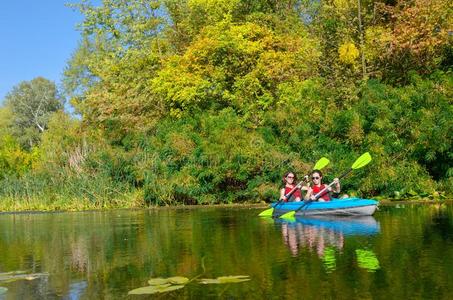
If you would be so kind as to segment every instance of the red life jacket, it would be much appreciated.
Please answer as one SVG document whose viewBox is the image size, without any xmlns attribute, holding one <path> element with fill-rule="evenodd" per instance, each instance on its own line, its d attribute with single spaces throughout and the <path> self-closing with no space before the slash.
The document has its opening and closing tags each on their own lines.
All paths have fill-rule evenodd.
<svg viewBox="0 0 453 300">
<path fill-rule="evenodd" d="M 290 201 L 294 201 L 298 196 L 301 200 L 302 199 L 301 195 L 301 191 L 298 187 L 291 195 L 291 197 L 288 197 L 290 198 L 284 201 L 287 202 L 288 200 Z M 286 195 L 295 187 L 289 187 L 285 186 L 285 195 Z"/>
<path fill-rule="evenodd" d="M 321 191 L 327 186 L 323 184 L 319 185 L 321 186 L 314 186 L 312 187 L 313 191 L 313 195 L 315 195 Z M 331 200 L 328 189 L 318 198 L 321 199 L 322 199 L 326 201 L 330 201 Z"/>
</svg>

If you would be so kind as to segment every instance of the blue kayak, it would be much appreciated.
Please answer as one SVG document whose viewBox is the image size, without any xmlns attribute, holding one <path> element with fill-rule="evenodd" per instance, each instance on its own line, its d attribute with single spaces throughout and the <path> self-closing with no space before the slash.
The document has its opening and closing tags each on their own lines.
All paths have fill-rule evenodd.
<svg viewBox="0 0 453 300">
<path fill-rule="evenodd" d="M 295 216 L 322 215 L 331 215 L 354 216 L 372 216 L 377 209 L 378 201 L 370 199 L 354 198 L 346 198 L 344 199 L 333 199 L 327 202 L 308 202 L 310 201 L 302 202 L 288 202 L 274 203 L 271 205 L 274 209 L 276 215 L 281 215 L 291 211 L 297 211 Z"/>
</svg>

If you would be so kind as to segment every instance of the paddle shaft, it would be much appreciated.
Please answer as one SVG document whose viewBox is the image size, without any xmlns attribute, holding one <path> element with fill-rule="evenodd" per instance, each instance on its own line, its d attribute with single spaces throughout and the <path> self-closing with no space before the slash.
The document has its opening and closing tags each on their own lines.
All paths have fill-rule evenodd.
<svg viewBox="0 0 453 300">
<path fill-rule="evenodd" d="M 372 160 L 371 155 L 367 152 L 366 152 L 357 159 L 354 163 L 351 168 L 341 175 L 338 179 L 340 179 L 344 177 L 350 173 L 353 169 L 357 169 L 361 168 L 366 165 Z M 329 188 L 335 183 L 335 181 L 331 183 L 321 191 L 314 196 L 315 200 L 309 200 L 307 201 L 296 210 L 285 214 L 281 217 L 285 218 L 285 216 L 289 215 L 294 216 L 297 212 L 310 203 L 318 199 Z"/>
<path fill-rule="evenodd" d="M 289 194 L 284 195 L 285 198 L 290 197 L 296 190 L 297 189 L 299 188 L 300 189 L 302 184 L 305 182 L 306 182 L 306 178 L 308 177 L 304 176 L 304 180 L 300 181 L 292 190 L 287 193 Z"/>
<path fill-rule="evenodd" d="M 335 181 L 334 181 L 329 184 L 329 185 L 319 192 L 314 196 L 316 200 L 324 194 L 329 188 L 335 184 Z M 353 169 L 351 168 L 348 170 L 339 177 L 338 176 L 339 181 L 341 179 L 350 173 Z"/>
<path fill-rule="evenodd" d="M 315 200 L 309 200 L 305 201 L 303 205 L 302 205 L 297 209 L 294 211 L 297 212 L 299 211 L 310 203 L 317 200 L 325 193 L 328 188 L 332 186 L 335 182 L 335 181 L 331 183 L 326 187 L 315 195 Z M 340 179 L 344 177 L 350 173 L 353 169 L 351 168 L 348 170 L 339 177 L 338 179 Z"/>
<path fill-rule="evenodd" d="M 299 188 L 299 190 L 301 186 L 305 181 L 306 183 L 307 177 L 308 176 L 304 176 L 304 180 L 300 181 L 295 187 L 286 194 L 284 196 L 287 201 L 288 199 L 296 190 L 297 189 Z M 276 207 L 284 200 L 282 199 L 280 199 L 275 206 Z"/>
</svg>

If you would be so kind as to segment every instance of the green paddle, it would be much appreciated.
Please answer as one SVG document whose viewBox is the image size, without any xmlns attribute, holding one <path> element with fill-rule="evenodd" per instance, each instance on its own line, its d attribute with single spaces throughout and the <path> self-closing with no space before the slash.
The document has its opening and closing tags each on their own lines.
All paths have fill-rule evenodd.
<svg viewBox="0 0 453 300">
<path fill-rule="evenodd" d="M 340 179 L 347 175 L 353 170 L 361 168 L 367 165 L 372 160 L 371 156 L 369 152 L 366 152 L 357 159 L 351 167 L 350 169 L 349 169 L 339 177 L 337 178 Z M 297 210 L 288 212 L 284 214 L 279 218 L 290 219 L 294 218 L 295 214 L 299 211 L 304 207 L 310 203 L 317 200 L 320 197 L 336 182 L 334 181 L 314 196 L 316 200 L 308 200 L 303 203 Z"/>
<path fill-rule="evenodd" d="M 329 164 L 329 160 L 327 158 L 323 157 L 319 159 L 313 168 L 313 170 L 320 170 L 322 169 Z M 265 210 L 258 215 L 261 216 L 265 216 L 270 217 L 268 216 L 273 216 L 274 211 L 274 207 L 276 207 L 284 200 L 280 199 L 276 204 L 275 206 Z M 287 200 L 296 190 L 298 188 L 303 184 L 306 179 L 306 177 L 309 175 L 305 175 L 303 180 L 296 185 L 289 193 L 284 196 Z"/>
</svg>

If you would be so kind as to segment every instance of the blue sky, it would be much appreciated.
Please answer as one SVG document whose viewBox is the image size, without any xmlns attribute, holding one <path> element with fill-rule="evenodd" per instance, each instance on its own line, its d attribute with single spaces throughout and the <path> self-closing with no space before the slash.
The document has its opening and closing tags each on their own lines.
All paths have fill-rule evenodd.
<svg viewBox="0 0 453 300">
<path fill-rule="evenodd" d="M 82 16 L 71 8 L 67 7 L 65 3 L 78 1 L 72 0 L 0 0 L 0 103 L 15 84 L 25 80 L 30 80 L 38 76 L 41 76 L 56 82 L 59 86 L 66 63 L 77 46 L 81 34 L 76 29 L 76 25 L 82 21 Z"/>
</svg>

